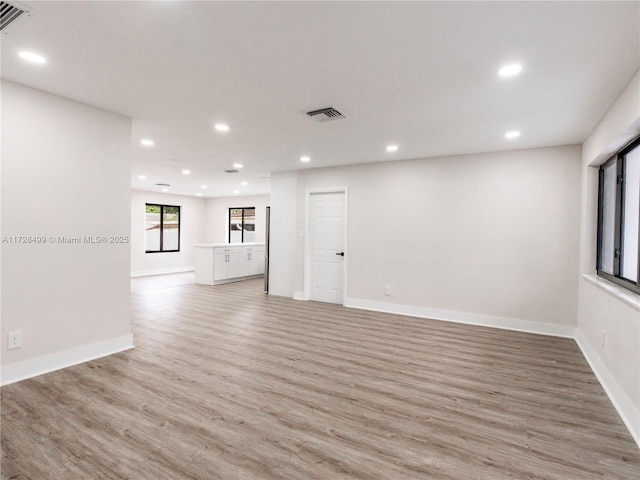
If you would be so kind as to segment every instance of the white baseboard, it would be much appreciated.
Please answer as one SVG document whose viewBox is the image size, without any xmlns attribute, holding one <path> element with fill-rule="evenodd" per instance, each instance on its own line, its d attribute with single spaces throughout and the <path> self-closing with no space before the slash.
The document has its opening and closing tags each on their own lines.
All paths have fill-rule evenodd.
<svg viewBox="0 0 640 480">
<path fill-rule="evenodd" d="M 0 372 L 0 385 L 6 385 L 54 371 L 127 350 L 133 348 L 133 335 L 130 334 L 113 338 L 100 342 L 84 345 L 25 361 L 7 365 L 1 367 Z"/>
<path fill-rule="evenodd" d="M 190 272 L 195 270 L 195 266 L 184 266 L 182 267 L 177 267 L 163 268 L 132 271 L 130 275 L 132 278 L 137 277 L 159 275 L 175 273 L 179 273 Z"/>
<path fill-rule="evenodd" d="M 427 307 L 381 302 L 354 298 L 347 298 L 343 306 L 347 307 L 424 318 L 490 327 L 560 337 L 575 338 L 576 327 L 572 326 L 495 316 L 438 309 Z"/>
<path fill-rule="evenodd" d="M 293 295 L 293 299 L 296 300 L 304 301 L 304 292 L 302 291 L 294 291 Z"/>
<path fill-rule="evenodd" d="M 636 443 L 640 448 L 640 412 L 638 409 L 617 382 L 614 377 L 601 359 L 599 354 L 582 333 L 578 328 L 575 339 L 585 358 L 626 426 Z"/>
</svg>

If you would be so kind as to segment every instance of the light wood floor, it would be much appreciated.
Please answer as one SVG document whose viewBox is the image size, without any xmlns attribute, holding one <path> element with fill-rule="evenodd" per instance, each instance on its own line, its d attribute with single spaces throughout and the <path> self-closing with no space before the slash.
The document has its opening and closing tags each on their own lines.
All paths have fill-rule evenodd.
<svg viewBox="0 0 640 480">
<path fill-rule="evenodd" d="M 228 479 L 390 479 L 477 480 L 524 479 L 640 479 L 640 452 L 572 340 L 368 312 L 309 302 L 301 302 L 263 295 L 260 280 L 210 287 L 167 281 L 155 288 L 142 278 L 132 284 L 136 349 L 2 388 L 2 479 L 129 479 L 133 480 Z"/>
</svg>

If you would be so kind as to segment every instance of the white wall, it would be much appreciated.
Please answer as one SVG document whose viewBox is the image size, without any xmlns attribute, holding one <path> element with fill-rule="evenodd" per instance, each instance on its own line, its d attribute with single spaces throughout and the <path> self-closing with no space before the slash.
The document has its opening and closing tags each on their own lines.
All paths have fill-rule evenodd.
<svg viewBox="0 0 640 480">
<path fill-rule="evenodd" d="M 634 78 L 583 144 L 582 165 L 581 254 L 581 275 L 579 279 L 578 328 L 578 341 L 586 355 L 635 438 L 640 446 L 640 308 L 614 294 L 620 292 L 640 304 L 640 296 L 630 294 L 615 285 L 608 292 L 601 285 L 607 285 L 607 281 L 593 282 L 596 267 L 597 203 L 598 166 L 627 140 L 640 133 L 640 72 Z M 601 344 L 602 332 L 605 332 L 605 343 Z"/>
<path fill-rule="evenodd" d="M 304 198 L 306 189 L 324 187 L 347 186 L 349 190 L 347 304 L 363 300 L 385 303 L 573 326 L 576 320 L 579 214 L 579 147 L 572 146 L 499 153 L 460 156 L 303 171 L 299 173 L 297 187 L 298 231 L 304 229 Z M 296 291 L 303 289 L 303 240 L 297 239 Z M 393 296 L 384 296 L 384 285 L 392 286 Z"/>
<path fill-rule="evenodd" d="M 270 223 L 270 243 L 269 294 L 274 295 L 293 297 L 294 293 L 294 282 L 296 258 L 296 242 L 297 194 L 297 172 L 292 172 L 271 174 Z"/>
<path fill-rule="evenodd" d="M 265 230 L 266 208 L 269 204 L 270 199 L 269 195 L 262 195 L 258 196 L 239 196 L 206 199 L 206 243 L 228 243 L 228 214 L 229 208 L 244 207 L 255 207 L 256 211 L 255 242 L 265 242 Z"/>
<path fill-rule="evenodd" d="M 129 295 L 129 274 L 130 252 L 128 243 L 84 244 L 66 244 L 54 243 L 58 236 L 130 236 L 130 171 L 131 121 L 127 118 L 3 80 L 2 85 L 2 233 L 4 237 L 23 235 L 42 236 L 48 240 L 46 244 L 2 243 L 2 321 L 0 341 L 3 383 L 34 374 L 131 346 Z M 23 348 L 6 350 L 7 332 L 22 331 Z"/>
<path fill-rule="evenodd" d="M 256 207 L 256 242 L 264 242 L 266 209 L 269 204 L 269 196 L 240 196 L 204 199 L 200 198 L 142 191 L 131 191 L 131 229 L 132 233 L 131 252 L 131 276 L 137 276 L 158 274 L 194 270 L 194 243 L 226 243 L 228 238 L 228 209 L 234 207 Z M 155 203 L 181 206 L 181 245 L 180 252 L 154 253 L 145 254 L 145 203 Z"/>
<path fill-rule="evenodd" d="M 131 203 L 131 275 L 136 276 L 169 273 L 194 270 L 194 244 L 206 242 L 206 200 L 201 198 L 135 190 L 130 193 Z M 145 253 L 145 203 L 154 203 L 168 205 L 176 205 L 181 207 L 180 232 L 180 252 Z"/>
<path fill-rule="evenodd" d="M 529 322 L 530 329 L 547 325 L 553 333 L 572 335 L 576 320 L 579 227 L 580 147 L 570 146 L 508 152 L 381 163 L 299 171 L 296 184 L 281 184 L 272 175 L 272 246 L 276 247 L 276 238 L 296 239 L 293 292 L 303 291 L 304 240 L 298 235 L 304 228 L 305 191 L 312 188 L 348 186 L 347 304 L 358 306 L 367 305 L 390 311 L 409 311 L 430 316 L 434 310 L 455 316 L 459 313 L 474 314 L 478 321 L 519 320 L 503 326 L 518 328 Z M 276 204 L 287 205 L 289 217 L 297 204 L 296 228 L 284 219 L 276 223 Z M 283 255 L 280 260 L 273 252 L 271 258 L 273 272 L 291 268 L 291 258 Z M 271 278 L 271 290 L 289 294 L 284 275 Z M 393 296 L 384 296 L 384 285 L 392 286 Z"/>
</svg>

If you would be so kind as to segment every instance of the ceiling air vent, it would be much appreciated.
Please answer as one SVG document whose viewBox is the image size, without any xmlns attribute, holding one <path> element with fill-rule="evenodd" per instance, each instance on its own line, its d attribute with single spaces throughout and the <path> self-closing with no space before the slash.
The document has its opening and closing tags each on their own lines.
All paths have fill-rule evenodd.
<svg viewBox="0 0 640 480">
<path fill-rule="evenodd" d="M 0 2 L 0 31 L 6 34 L 8 27 L 13 25 L 21 19 L 31 16 L 31 12 L 25 9 L 25 7 L 17 3 L 12 4 L 7 2 Z"/>
<path fill-rule="evenodd" d="M 165 187 L 170 187 L 170 184 L 162 183 L 157 183 L 156 186 Z"/>
<path fill-rule="evenodd" d="M 319 122 L 323 122 L 341 119 L 346 117 L 333 107 L 330 107 L 307 112 L 307 115 Z"/>
<path fill-rule="evenodd" d="M 223 171 L 227 172 L 225 173 L 230 173 L 230 174 L 234 173 L 238 173 L 240 171 L 237 169 L 227 169 Z"/>
</svg>

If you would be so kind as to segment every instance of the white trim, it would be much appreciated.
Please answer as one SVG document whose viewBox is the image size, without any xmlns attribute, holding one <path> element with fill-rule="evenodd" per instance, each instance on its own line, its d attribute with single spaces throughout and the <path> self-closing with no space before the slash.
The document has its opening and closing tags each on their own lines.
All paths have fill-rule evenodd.
<svg viewBox="0 0 640 480">
<path fill-rule="evenodd" d="M 598 354 L 578 328 L 575 338 L 576 342 L 607 395 L 623 421 L 639 448 L 640 446 L 640 412 L 619 385 Z"/>
<path fill-rule="evenodd" d="M 604 278 L 593 274 L 582 274 L 583 278 L 590 283 L 598 287 L 617 299 L 625 303 L 635 309 L 640 311 L 640 296 L 611 282 Z"/>
<path fill-rule="evenodd" d="M 343 218 L 344 223 L 343 226 L 343 249 L 344 253 L 343 270 L 343 307 L 347 299 L 347 277 L 349 255 L 348 242 L 348 187 L 344 187 Z"/>
<path fill-rule="evenodd" d="M 63 351 L 24 361 L 3 366 L 0 371 L 0 385 L 6 385 L 37 376 L 75 365 L 134 348 L 132 333 L 94 343 L 71 348 Z"/>
<path fill-rule="evenodd" d="M 131 278 L 146 276 L 160 275 L 167 274 L 177 273 L 190 272 L 195 270 L 195 266 L 185 266 L 181 267 L 177 267 L 163 268 L 140 270 L 136 271 L 131 271 Z"/>
<path fill-rule="evenodd" d="M 303 295 L 301 300 L 308 301 L 310 294 L 310 270 L 311 272 L 310 263 L 310 252 L 311 248 L 310 243 L 310 233 L 309 235 L 310 227 L 309 215 L 310 205 L 310 199 L 311 191 L 307 190 L 305 193 L 305 203 L 304 232 L 304 244 L 303 273 Z M 294 296 L 295 298 L 295 291 Z"/>
<path fill-rule="evenodd" d="M 347 299 L 347 280 L 348 246 L 348 187 L 334 187 L 306 189 L 305 194 L 305 220 L 304 235 L 305 239 L 304 244 L 304 260 L 303 264 L 304 268 L 304 286 L 303 297 L 297 299 L 306 301 L 310 300 L 311 270 L 311 256 L 310 252 L 311 248 L 310 224 L 309 220 L 310 214 L 310 198 L 312 194 L 333 193 L 340 193 L 344 195 L 343 210 L 343 246 L 345 254 L 343 265 L 343 288 L 342 305 L 344 306 Z"/>
<path fill-rule="evenodd" d="M 303 301 L 305 300 L 304 295 L 304 291 L 294 291 L 293 295 L 293 299 L 296 300 Z"/>
<path fill-rule="evenodd" d="M 353 298 L 346 298 L 345 307 L 383 312 L 417 317 L 497 328 L 560 337 L 575 338 L 576 327 L 551 323 L 504 317 L 437 309 L 428 307 L 389 303 Z"/>
<path fill-rule="evenodd" d="M 638 118 L 609 144 L 599 155 L 588 164 L 589 167 L 598 167 L 615 154 L 616 152 L 624 147 L 640 133 L 640 118 Z"/>
</svg>

